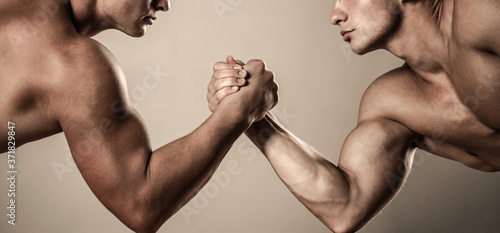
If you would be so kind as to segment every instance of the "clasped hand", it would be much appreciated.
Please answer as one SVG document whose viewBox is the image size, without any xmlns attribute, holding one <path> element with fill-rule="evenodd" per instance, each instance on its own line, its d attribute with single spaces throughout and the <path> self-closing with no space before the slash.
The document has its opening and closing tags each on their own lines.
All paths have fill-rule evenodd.
<svg viewBox="0 0 500 233">
<path fill-rule="evenodd" d="M 232 56 L 228 56 L 225 62 L 217 62 L 213 68 L 214 72 L 208 87 L 207 99 L 210 111 L 214 112 L 220 104 L 230 104 L 234 105 L 234 109 L 246 116 L 253 122 L 261 120 L 278 102 L 278 85 L 274 78 L 274 73 L 267 70 L 264 62 L 260 60 L 249 60 L 246 65 L 240 61 L 236 61 Z"/>
</svg>

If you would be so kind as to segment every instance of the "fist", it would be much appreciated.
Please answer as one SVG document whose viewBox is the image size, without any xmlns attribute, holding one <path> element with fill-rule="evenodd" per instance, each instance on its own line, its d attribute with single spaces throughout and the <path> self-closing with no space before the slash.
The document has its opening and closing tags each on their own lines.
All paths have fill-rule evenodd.
<svg viewBox="0 0 500 233">
<path fill-rule="evenodd" d="M 213 67 L 213 75 L 209 84 L 207 88 L 207 99 L 210 111 L 213 112 L 216 110 L 222 99 L 231 94 L 236 93 L 239 89 L 247 84 L 246 79 L 248 77 L 248 73 L 243 68 L 244 63 L 240 61 L 236 61 L 232 56 L 227 56 L 227 62 L 217 62 Z"/>
<path fill-rule="evenodd" d="M 266 69 L 266 64 L 261 60 L 250 60 L 243 68 L 248 72 L 247 85 L 234 95 L 235 98 L 239 97 L 244 104 L 246 112 L 254 122 L 262 119 L 278 102 L 279 97 L 278 92 L 279 87 L 275 79 L 274 73 Z"/>
<path fill-rule="evenodd" d="M 267 112 L 277 104 L 278 100 L 278 86 L 274 79 L 274 73 L 267 70 L 264 62 L 260 60 L 251 60 L 246 64 L 237 61 L 232 57 L 228 55 L 227 63 L 219 62 L 214 65 L 214 74 L 208 86 L 207 100 L 209 104 L 209 108 L 212 112 L 216 110 L 220 104 L 227 102 L 232 105 L 231 109 L 239 111 L 246 117 L 253 121 L 257 121 L 263 118 Z"/>
</svg>

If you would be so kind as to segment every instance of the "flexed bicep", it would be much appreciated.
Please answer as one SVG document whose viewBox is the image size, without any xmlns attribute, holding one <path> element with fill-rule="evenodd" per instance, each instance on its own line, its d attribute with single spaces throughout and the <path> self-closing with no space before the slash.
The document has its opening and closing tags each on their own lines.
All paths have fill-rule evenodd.
<svg viewBox="0 0 500 233">
<path fill-rule="evenodd" d="M 351 133 L 346 140 L 342 149 L 338 166 L 335 165 L 318 152 L 282 127 L 273 116 L 267 116 L 265 120 L 255 124 L 246 132 L 249 137 L 264 153 L 271 163 L 276 173 L 298 200 L 303 204 L 320 220 L 334 232 L 351 232 L 360 228 L 364 225 L 393 198 L 407 177 L 415 149 L 412 146 L 413 134 L 408 128 L 394 121 L 383 119 L 378 119 L 361 122 Z M 259 132 L 269 132 L 267 137 L 259 136 Z"/>
<path fill-rule="evenodd" d="M 349 135 L 344 144 L 340 157 L 338 166 L 346 175 L 349 185 L 349 200 L 342 217 L 356 229 L 364 225 L 372 218 L 390 201 L 401 188 L 409 173 L 416 148 L 412 146 L 414 135 L 409 129 L 397 122 L 385 119 L 379 119 L 360 123 L 354 131 Z"/>
</svg>

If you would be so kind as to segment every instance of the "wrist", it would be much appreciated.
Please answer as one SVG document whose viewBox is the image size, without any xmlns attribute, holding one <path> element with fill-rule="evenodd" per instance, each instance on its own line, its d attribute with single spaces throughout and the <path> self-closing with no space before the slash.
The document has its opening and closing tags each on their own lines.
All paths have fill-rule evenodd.
<svg viewBox="0 0 500 233">
<path fill-rule="evenodd" d="M 258 147 L 264 147 L 272 138 L 278 134 L 279 134 L 279 132 L 273 125 L 270 121 L 268 117 L 266 117 L 262 119 L 262 120 L 254 122 L 245 132 L 245 133 L 249 139 L 250 139 L 256 144 L 261 145 Z"/>
<path fill-rule="evenodd" d="M 244 126 L 246 130 L 251 126 L 254 120 L 246 110 L 241 102 L 231 101 L 222 101 L 218 107 L 213 113 L 213 115 L 217 115 L 222 116 L 226 124 L 235 124 Z"/>
</svg>

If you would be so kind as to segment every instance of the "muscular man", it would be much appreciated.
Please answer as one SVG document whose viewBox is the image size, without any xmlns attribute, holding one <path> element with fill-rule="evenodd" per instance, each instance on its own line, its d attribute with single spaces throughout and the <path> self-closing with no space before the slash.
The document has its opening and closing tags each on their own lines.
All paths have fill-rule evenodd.
<svg viewBox="0 0 500 233">
<path fill-rule="evenodd" d="M 207 120 L 192 133 L 152 152 L 145 127 L 139 115 L 129 104 L 123 72 L 113 55 L 103 46 L 89 37 L 107 29 L 117 29 L 131 36 L 140 37 L 146 32 L 146 25 L 151 25 L 156 18 L 156 12 L 169 10 L 169 0 L 58 0 L 21 0 L 0 2 L 0 87 L 0 123 L 5 126 L 0 128 L 0 153 L 8 152 L 8 137 L 10 130 L 7 125 L 15 127 L 15 147 L 61 132 L 65 135 L 75 162 L 83 177 L 98 199 L 120 220 L 131 229 L 137 232 L 156 232 L 162 224 L 198 192 L 211 176 L 232 144 L 253 122 L 261 119 L 277 103 L 277 87 L 272 73 L 267 71 L 261 61 L 252 61 L 245 65 L 245 71 L 238 65 L 233 66 L 232 75 L 249 72 L 252 77 L 249 81 L 243 80 L 242 85 L 247 83 L 248 87 L 227 98 Z M 89 146 L 89 137 L 101 136 L 100 144 Z"/>
<path fill-rule="evenodd" d="M 246 134 L 264 153 L 283 182 L 300 201 L 331 230 L 338 233 L 357 231 L 377 214 L 395 195 L 407 178 L 417 148 L 462 163 L 471 168 L 486 172 L 500 171 L 500 39 L 500 0 L 336 0 L 331 17 L 331 23 L 339 26 L 344 40 L 349 43 L 352 51 L 360 55 L 379 49 L 386 49 L 407 63 L 377 78 L 366 91 L 361 101 L 357 127 L 349 134 L 342 148 L 338 165 L 332 164 L 319 153 L 283 128 L 272 115 L 268 115 L 262 120 L 253 124 Z M 208 100 L 211 110 L 216 110 L 229 97 L 226 90 L 236 83 L 237 78 L 223 76 L 216 71 L 209 86 Z"/>
</svg>

